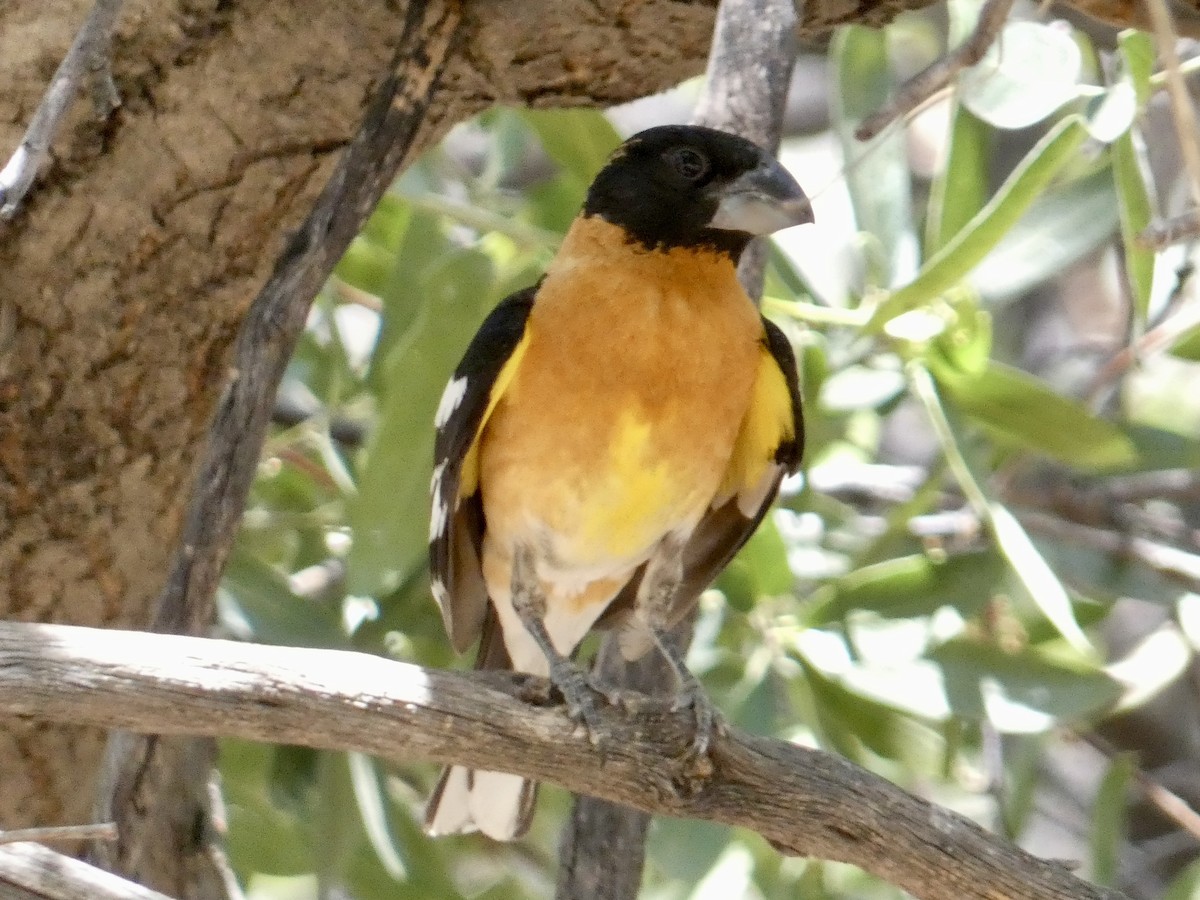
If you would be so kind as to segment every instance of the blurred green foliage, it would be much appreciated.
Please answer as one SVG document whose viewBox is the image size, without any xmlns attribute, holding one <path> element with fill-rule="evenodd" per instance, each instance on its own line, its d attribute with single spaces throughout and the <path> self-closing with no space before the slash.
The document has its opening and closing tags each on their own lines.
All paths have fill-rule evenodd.
<svg viewBox="0 0 1200 900">
<path fill-rule="evenodd" d="M 846 28 L 831 45 L 833 130 L 850 160 L 845 180 L 858 231 L 858 272 L 837 306 L 815 297 L 803 267 L 781 249 L 772 251 L 764 309 L 791 335 L 802 363 L 808 429 L 806 475 L 788 484 L 778 509 L 704 598 L 691 662 L 731 721 L 742 727 L 827 748 L 1015 837 L 1021 833 L 1037 789 L 1035 760 L 1056 733 L 1083 730 L 1115 708 L 1148 695 L 1178 670 L 1179 654 L 1139 668 L 1113 666 L 1096 632 L 1115 596 L 1135 596 L 1170 607 L 1185 600 L 1185 590 L 1144 565 L 1031 528 L 1003 486 L 1034 466 L 1064 483 L 1197 463 L 1200 440 L 1118 394 L 1101 416 L 1090 396 L 1073 396 L 1019 369 L 993 341 L 993 312 L 1014 295 L 1049 279 L 1107 240 L 1120 242 L 1133 305 L 1129 338 L 1142 334 L 1161 293 L 1153 255 L 1133 241 L 1153 210 L 1138 124 L 1149 95 L 1148 38 L 1124 35 L 1114 76 L 1099 76 L 1086 37 L 1024 22 L 1019 71 L 973 75 L 950 106 L 944 165 L 928 186 L 915 185 L 902 130 L 891 130 L 864 147 L 849 135 L 896 86 L 888 49 L 907 37 L 932 44 L 923 19 L 882 32 Z M 225 629 L 246 640 L 361 649 L 433 666 L 456 665 L 427 586 L 426 543 L 433 412 L 446 379 L 486 312 L 505 295 L 532 282 L 550 258 L 592 175 L 620 138 L 601 113 L 491 111 L 462 130 L 475 156 L 434 149 L 403 175 L 352 245 L 316 305 L 283 393 L 312 415 L 272 434 L 219 600 Z M 435 766 L 226 741 L 221 754 L 232 860 L 253 898 L 518 898 L 552 894 L 557 835 L 569 798 L 548 788 L 529 839 L 508 847 L 473 837 L 432 842 L 419 832 L 420 812 Z M 756 836 L 708 824 L 662 821 L 651 829 L 645 898 L 895 897 L 898 892 L 844 865 L 781 858 Z M 1096 800 L 1090 872 L 1112 882 L 1133 763 L 1117 757 Z M 901 409 L 921 420 L 934 452 L 925 464 L 904 468 L 887 457 L 881 435 Z M 994 176 L 998 129 L 1039 123 L 1040 135 L 1006 174 Z M 1200 330 L 1191 328 L 1170 349 L 1185 366 L 1200 360 Z M 986 749 L 1003 735 L 1017 748 L 998 779 Z M 821 491 L 819 471 L 843 485 L 877 472 L 854 490 Z M 539 148 L 552 164 L 531 175 L 519 171 Z M 1199 870 L 1193 865 L 1170 896 L 1187 897 Z M 940 516 L 952 526 L 921 531 Z"/>
</svg>

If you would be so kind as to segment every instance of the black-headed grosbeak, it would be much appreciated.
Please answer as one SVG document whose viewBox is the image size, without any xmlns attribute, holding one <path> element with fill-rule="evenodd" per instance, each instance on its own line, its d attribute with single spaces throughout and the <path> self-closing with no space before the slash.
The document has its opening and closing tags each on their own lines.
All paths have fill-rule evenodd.
<svg viewBox="0 0 1200 900">
<path fill-rule="evenodd" d="M 697 713 L 696 751 L 706 750 L 715 714 L 696 680 L 661 640 L 755 530 L 784 476 L 799 465 L 803 435 L 795 358 L 782 331 L 762 317 L 737 280 L 736 263 L 752 237 L 813 220 L 808 199 L 790 174 L 760 147 L 734 135 L 701 127 L 665 126 L 641 132 L 616 149 L 589 189 L 586 202 L 540 283 L 501 302 L 483 324 L 445 390 L 437 414 L 431 526 L 432 587 L 453 645 L 461 653 L 479 638 L 478 666 L 548 676 L 565 697 L 571 714 L 590 726 L 595 695 L 570 657 L 592 627 L 618 627 L 622 653 L 633 660 L 657 643 L 680 676 L 680 699 Z M 513 839 L 528 828 L 536 785 L 510 774 L 449 767 L 429 802 L 426 825 L 432 835 L 479 830 L 496 839 Z"/>
</svg>

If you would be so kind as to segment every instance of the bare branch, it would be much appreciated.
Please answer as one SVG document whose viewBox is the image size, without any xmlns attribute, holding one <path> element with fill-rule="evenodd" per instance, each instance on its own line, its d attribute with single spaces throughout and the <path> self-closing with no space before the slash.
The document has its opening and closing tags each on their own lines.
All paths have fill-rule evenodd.
<svg viewBox="0 0 1200 900">
<path fill-rule="evenodd" d="M 60 722 L 176 734 L 236 737 L 507 771 L 655 814 L 705 819 L 753 829 L 784 852 L 850 862 L 927 900 L 982 900 L 999 897 L 1057 900 L 1114 900 L 1122 894 L 1078 880 L 1062 865 L 1033 857 L 957 814 L 935 806 L 831 754 L 731 730 L 715 739 L 712 775 L 698 780 L 688 775 L 684 757 L 695 726 L 689 713 L 647 698 L 629 697 L 625 710 L 604 706 L 598 719 L 606 736 L 602 755 L 557 707 L 538 707 L 519 699 L 530 680 L 495 672 L 453 673 L 422 668 L 360 653 L 277 647 L 178 636 L 11 622 L 0 624 L 0 713 Z"/>
<path fill-rule="evenodd" d="M 56 72 L 17 149 L 0 172 L 0 219 L 12 217 L 30 188 L 45 157 L 61 122 L 75 97 L 80 84 L 85 79 L 91 79 L 96 113 L 103 118 L 120 104 L 111 73 L 110 48 L 112 31 L 123 0 L 97 0 Z"/>
<path fill-rule="evenodd" d="M 999 35 L 1014 4 L 1014 0 L 986 0 L 980 12 L 979 20 L 971 34 L 958 48 L 935 62 L 900 86 L 890 101 L 862 122 L 854 133 L 861 142 L 875 137 L 894 121 L 907 116 L 948 85 L 961 70 L 979 62 Z"/>
<path fill-rule="evenodd" d="M 168 896 L 132 882 L 81 861 L 33 843 L 20 843 L 0 847 L 0 896 L 10 896 L 10 892 L 19 890 L 22 897 L 43 898 L 47 900 L 172 900 Z"/>
</svg>

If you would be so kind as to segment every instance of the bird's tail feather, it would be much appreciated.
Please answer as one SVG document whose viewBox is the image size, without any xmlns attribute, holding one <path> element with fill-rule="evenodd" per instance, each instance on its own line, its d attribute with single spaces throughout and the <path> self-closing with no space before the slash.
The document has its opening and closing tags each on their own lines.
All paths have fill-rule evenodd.
<svg viewBox="0 0 1200 900">
<path fill-rule="evenodd" d="M 528 829 L 536 798 L 537 784 L 516 775 L 483 770 L 472 770 L 462 766 L 451 766 L 444 769 L 426 806 L 425 829 L 432 836 L 479 831 L 496 840 L 513 840 L 523 835 Z M 476 663 L 476 669 L 508 669 L 512 667 L 494 610 L 489 606 Z"/>
</svg>

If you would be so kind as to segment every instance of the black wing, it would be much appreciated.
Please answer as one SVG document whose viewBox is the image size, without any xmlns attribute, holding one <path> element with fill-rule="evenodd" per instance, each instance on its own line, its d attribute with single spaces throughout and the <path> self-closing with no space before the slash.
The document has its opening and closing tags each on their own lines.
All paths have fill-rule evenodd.
<svg viewBox="0 0 1200 900">
<path fill-rule="evenodd" d="M 441 610 L 454 649 L 464 652 L 481 632 L 489 604 L 480 562 L 484 524 L 477 469 L 477 442 L 486 417 L 495 404 L 497 383 L 522 342 L 537 285 L 507 297 L 490 313 L 471 342 L 445 390 L 435 418 L 436 434 L 431 497 L 430 557 L 432 590 Z"/>
</svg>

